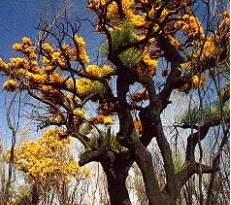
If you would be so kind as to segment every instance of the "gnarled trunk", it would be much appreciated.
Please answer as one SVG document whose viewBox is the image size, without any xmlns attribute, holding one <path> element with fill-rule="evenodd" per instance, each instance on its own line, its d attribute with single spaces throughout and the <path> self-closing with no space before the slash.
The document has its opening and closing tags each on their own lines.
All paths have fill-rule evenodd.
<svg viewBox="0 0 231 205">
<path fill-rule="evenodd" d="M 108 184 L 108 191 L 110 196 L 111 204 L 112 205 L 131 205 L 128 192 L 126 186 L 126 180 L 127 174 L 122 169 L 121 171 L 112 169 L 104 168 L 105 173 L 106 173 Z"/>
</svg>

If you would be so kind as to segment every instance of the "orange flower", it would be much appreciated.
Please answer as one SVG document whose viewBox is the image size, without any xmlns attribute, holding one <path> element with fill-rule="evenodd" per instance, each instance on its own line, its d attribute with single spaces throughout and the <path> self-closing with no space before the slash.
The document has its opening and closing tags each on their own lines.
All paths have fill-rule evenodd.
<svg viewBox="0 0 231 205">
<path fill-rule="evenodd" d="M 141 132 L 142 130 L 142 125 L 140 120 L 136 119 L 134 122 L 134 126 L 137 131 Z"/>
</svg>

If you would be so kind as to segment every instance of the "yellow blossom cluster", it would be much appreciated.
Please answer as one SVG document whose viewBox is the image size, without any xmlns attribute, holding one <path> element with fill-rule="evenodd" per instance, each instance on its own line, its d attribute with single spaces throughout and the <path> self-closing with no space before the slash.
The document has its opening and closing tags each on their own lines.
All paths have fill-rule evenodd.
<svg viewBox="0 0 231 205">
<path fill-rule="evenodd" d="M 99 67 L 96 65 L 88 65 L 86 68 L 86 72 L 91 75 L 93 76 L 100 77 L 101 76 L 101 72 Z"/>
<path fill-rule="evenodd" d="M 199 45 L 200 47 L 198 49 L 194 49 L 192 52 L 192 57 L 202 60 L 214 58 L 216 58 L 218 54 L 219 50 L 219 49 L 216 45 L 217 41 L 216 36 L 212 34 L 213 35 L 211 35 L 205 39 L 205 41 L 200 42 Z"/>
<path fill-rule="evenodd" d="M 87 64 L 89 61 L 89 57 L 86 52 L 85 47 L 85 42 L 83 38 L 79 36 L 76 35 L 74 38 L 76 43 L 78 47 L 78 56 L 82 63 L 83 62 L 85 64 Z"/>
<path fill-rule="evenodd" d="M 195 88 L 197 88 L 201 86 L 204 86 L 206 81 L 204 76 L 200 75 L 193 75 L 192 80 L 192 86 Z"/>
<path fill-rule="evenodd" d="M 34 46 L 32 44 L 31 39 L 27 37 L 23 37 L 21 40 L 21 43 L 16 43 L 12 45 L 12 49 L 16 51 L 19 51 L 25 54 L 30 58 L 35 59 L 37 59 L 37 54 L 36 54 Z"/>
<path fill-rule="evenodd" d="M 130 20 L 135 27 L 142 27 L 146 24 L 145 17 L 144 15 L 131 15 Z"/>
<path fill-rule="evenodd" d="M 91 9 L 98 8 L 102 6 L 105 6 L 106 3 L 110 1 L 108 0 L 92 0 L 88 1 L 88 8 Z"/>
<path fill-rule="evenodd" d="M 7 68 L 7 63 L 5 62 L 4 61 L 0 56 L 0 68 L 4 70 Z"/>
<path fill-rule="evenodd" d="M 43 84 L 46 89 L 42 89 L 42 91 L 47 91 L 52 89 L 51 83 L 54 84 L 59 84 L 63 83 L 64 79 L 61 75 L 62 71 L 55 71 L 59 68 L 64 71 L 67 67 L 67 63 L 65 58 L 64 53 L 68 55 L 70 60 L 80 60 L 83 64 L 88 63 L 89 58 L 85 50 L 85 43 L 82 37 L 76 36 L 75 35 L 74 42 L 77 47 L 76 49 L 72 48 L 66 44 L 62 44 L 59 49 L 54 49 L 50 43 L 46 42 L 41 44 L 41 51 L 43 55 L 42 60 L 43 66 L 39 65 L 42 63 L 37 59 L 37 55 L 31 41 L 28 37 L 23 37 L 20 43 L 15 43 L 12 47 L 14 50 L 23 53 L 24 57 L 11 58 L 7 64 L 0 58 L 0 66 L 3 71 L 8 75 L 10 75 L 12 79 L 19 80 L 23 83 L 23 85 L 35 87 L 42 87 L 39 85 Z M 82 84 L 86 85 L 86 80 L 79 80 L 79 92 L 83 94 L 84 90 Z"/>
<path fill-rule="evenodd" d="M 113 73 L 113 69 L 111 68 L 112 67 L 106 64 L 104 64 L 101 69 L 101 77 L 109 76 Z"/>
<path fill-rule="evenodd" d="M 79 78 L 81 79 L 76 79 L 74 82 L 73 79 L 68 79 L 65 83 L 68 89 L 73 90 L 71 91 L 76 90 L 79 96 L 86 96 L 92 93 L 97 92 L 102 92 L 104 91 L 104 87 L 103 84 L 97 81 L 93 81 L 87 78 Z"/>
<path fill-rule="evenodd" d="M 52 53 L 54 49 L 53 48 L 49 43 L 43 43 L 42 46 L 43 51 L 47 53 Z"/>
<path fill-rule="evenodd" d="M 86 112 L 83 108 L 81 109 L 74 109 L 73 111 L 73 115 L 74 115 L 81 119 L 85 119 L 86 117 Z"/>
<path fill-rule="evenodd" d="M 148 54 L 144 54 L 142 57 L 143 62 L 147 65 L 148 69 L 148 75 L 152 76 L 155 75 L 158 62 L 156 59 L 151 59 L 149 55 Z"/>
<path fill-rule="evenodd" d="M 103 65 L 100 69 L 100 67 L 96 65 L 90 65 L 86 66 L 86 72 L 91 75 L 97 77 L 103 77 L 108 76 L 113 73 L 113 69 L 108 65 L 107 64 Z"/>
<path fill-rule="evenodd" d="M 185 14 L 182 18 L 183 22 L 182 23 L 183 23 L 182 30 L 185 35 L 185 36 L 190 37 L 200 37 L 202 39 L 204 36 L 203 28 L 200 22 L 197 17 L 196 17 L 192 15 Z M 181 23 L 181 22 L 179 23 L 180 25 Z"/>
<path fill-rule="evenodd" d="M 28 68 L 29 64 L 29 63 L 25 58 L 17 57 L 15 58 L 10 58 L 8 65 L 8 67 L 19 68 Z"/>
<path fill-rule="evenodd" d="M 94 124 L 101 123 L 105 124 L 106 125 L 111 125 L 112 123 L 112 118 L 108 116 L 102 115 L 98 115 L 90 119 L 90 122 Z"/>
<path fill-rule="evenodd" d="M 146 18 L 145 14 L 140 14 L 136 13 L 134 7 L 135 3 L 134 0 L 121 0 L 121 2 L 122 8 L 125 14 L 127 19 L 131 22 L 132 22 L 133 26 L 138 27 L 136 28 L 142 27 L 146 25 L 146 21 L 145 18 Z M 108 20 L 112 20 L 113 19 L 118 18 L 119 14 L 118 10 L 118 6 L 116 2 L 114 1 L 110 3 L 107 8 L 107 16 Z"/>
<path fill-rule="evenodd" d="M 9 79 L 5 81 L 3 85 L 3 88 L 8 91 L 12 92 L 15 91 L 16 87 L 17 89 L 17 82 L 16 81 L 12 79 Z"/>
<path fill-rule="evenodd" d="M 181 44 L 179 40 L 178 41 L 177 37 L 170 35 L 168 35 L 168 37 L 172 46 L 176 47 L 174 48 L 179 48 Z"/>
<path fill-rule="evenodd" d="M 23 143 L 20 147 L 16 148 L 15 153 L 15 162 L 17 170 L 23 171 L 26 175 L 35 179 L 39 180 L 43 180 L 49 177 L 53 178 L 62 177 L 59 179 L 67 182 L 70 177 L 78 177 L 82 178 L 87 177 L 88 171 L 79 167 L 78 163 L 73 160 L 70 154 L 69 147 L 71 143 L 70 137 L 62 130 L 48 129 L 50 130 L 46 130 L 40 138 L 36 140 Z M 6 156 L 9 156 L 9 149 L 6 154 Z"/>
<path fill-rule="evenodd" d="M 217 46 L 215 45 L 216 41 L 215 43 L 216 40 L 214 36 L 212 35 L 208 37 L 205 42 L 203 46 L 203 49 L 202 58 L 206 58 L 215 56 L 217 54 L 218 50 Z"/>
</svg>

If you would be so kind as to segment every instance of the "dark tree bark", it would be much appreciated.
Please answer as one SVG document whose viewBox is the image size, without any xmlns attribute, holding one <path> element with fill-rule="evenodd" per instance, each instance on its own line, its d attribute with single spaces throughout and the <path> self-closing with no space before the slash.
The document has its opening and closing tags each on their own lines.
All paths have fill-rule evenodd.
<svg viewBox="0 0 231 205">
<path fill-rule="evenodd" d="M 31 201 L 32 205 L 38 205 L 39 203 L 39 195 L 38 190 L 36 184 L 34 184 L 32 188 L 32 200 Z"/>
<path fill-rule="evenodd" d="M 119 170 L 104 168 L 105 173 L 106 173 L 108 184 L 108 191 L 110 196 L 111 204 L 112 205 L 131 205 L 128 192 L 126 186 L 126 181 L 127 173 L 124 172 L 124 170 L 119 171 Z"/>
<path fill-rule="evenodd" d="M 110 197 L 111 205 L 131 205 L 131 200 L 130 202 L 128 191 L 126 187 L 126 179 L 128 175 L 128 172 L 133 162 L 133 161 L 130 157 L 128 152 L 123 152 L 119 153 L 119 154 L 112 151 L 107 151 L 104 150 L 100 151 L 92 151 L 84 153 L 80 156 L 80 161 L 79 163 L 81 166 L 91 161 L 95 161 L 100 162 L 106 175 L 108 184 L 108 192 Z"/>
<path fill-rule="evenodd" d="M 131 201 L 130 201 L 128 192 L 126 186 L 126 179 L 128 175 L 128 172 L 133 162 L 129 159 L 129 153 L 127 152 L 122 153 L 118 154 L 110 151 L 111 152 L 107 151 L 101 161 L 101 165 L 102 165 L 106 175 L 107 176 L 108 188 L 109 196 L 110 194 L 111 205 L 131 205 Z"/>
</svg>

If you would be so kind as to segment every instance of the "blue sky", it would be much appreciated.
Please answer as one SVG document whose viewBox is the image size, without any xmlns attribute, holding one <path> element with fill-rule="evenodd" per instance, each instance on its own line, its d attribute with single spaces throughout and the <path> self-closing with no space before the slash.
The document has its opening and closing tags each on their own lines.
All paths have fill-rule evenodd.
<svg viewBox="0 0 231 205">
<path fill-rule="evenodd" d="M 5 60 L 18 54 L 13 52 L 11 48 L 12 44 L 18 41 L 20 41 L 23 36 L 27 36 L 34 39 L 38 31 L 35 29 L 38 25 L 41 16 L 51 16 L 53 12 L 52 8 L 57 11 L 60 7 L 62 0 L 0 0 L 0 56 Z M 85 21 L 82 24 L 79 34 L 84 37 L 87 43 L 87 49 L 89 54 L 91 55 L 94 53 L 96 46 L 100 41 L 99 35 L 94 32 L 92 32 L 94 28 L 91 27 L 90 24 Z M 68 13 L 71 16 L 71 20 L 77 17 L 84 18 L 92 19 L 91 13 L 87 11 L 86 6 L 87 0 L 72 0 L 73 3 L 71 9 Z M 6 93 L 2 91 L 2 88 L 0 88 L 0 136 L 10 136 L 9 129 L 8 131 L 6 123 L 5 104 L 5 97 Z M 0 83 L 1 87 L 5 79 L 1 74 L 0 77 Z"/>
</svg>

